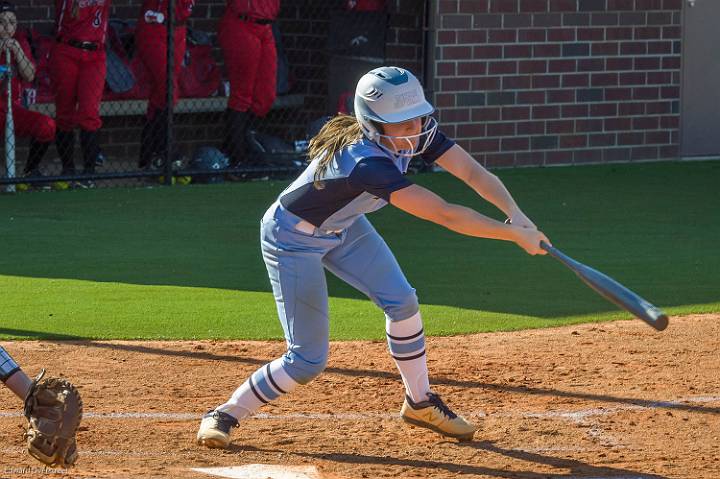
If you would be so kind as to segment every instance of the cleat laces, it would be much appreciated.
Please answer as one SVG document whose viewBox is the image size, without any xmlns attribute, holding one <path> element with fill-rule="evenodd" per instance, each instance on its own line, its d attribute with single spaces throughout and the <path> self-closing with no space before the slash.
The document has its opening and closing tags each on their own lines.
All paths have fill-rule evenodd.
<svg viewBox="0 0 720 479">
<path fill-rule="evenodd" d="M 445 415 L 451 420 L 457 418 L 457 415 L 451 411 L 449 407 L 441 400 L 440 396 L 434 393 L 427 393 L 428 398 L 428 402 L 437 408 Z"/>
<path fill-rule="evenodd" d="M 232 427 L 239 427 L 238 421 L 232 416 L 226 413 L 223 413 L 219 411 L 213 411 L 212 418 L 217 422 L 218 428 L 225 432 L 229 432 Z"/>
</svg>

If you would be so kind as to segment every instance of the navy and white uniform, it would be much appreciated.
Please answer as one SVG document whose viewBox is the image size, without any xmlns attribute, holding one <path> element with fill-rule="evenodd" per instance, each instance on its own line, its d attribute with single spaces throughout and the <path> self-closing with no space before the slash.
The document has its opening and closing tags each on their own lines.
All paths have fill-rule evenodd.
<svg viewBox="0 0 720 479">
<path fill-rule="evenodd" d="M 282 357 L 282 367 L 294 381 L 305 385 L 325 368 L 328 350 L 328 296 L 324 268 L 364 293 L 393 321 L 401 321 L 416 314 L 419 308 L 415 291 L 407 280 L 390 249 L 364 215 L 388 205 L 391 193 L 413 184 L 405 175 L 410 158 L 390 155 L 373 142 L 364 138 L 338 153 L 318 180 L 323 184 L 319 190 L 314 184 L 318 159 L 314 159 L 303 173 L 282 193 L 265 214 L 261 223 L 261 246 L 289 351 Z M 421 159 L 430 165 L 455 144 L 439 131 Z M 269 401 L 279 396 L 268 383 L 267 373 L 256 376 L 257 388 Z"/>
</svg>

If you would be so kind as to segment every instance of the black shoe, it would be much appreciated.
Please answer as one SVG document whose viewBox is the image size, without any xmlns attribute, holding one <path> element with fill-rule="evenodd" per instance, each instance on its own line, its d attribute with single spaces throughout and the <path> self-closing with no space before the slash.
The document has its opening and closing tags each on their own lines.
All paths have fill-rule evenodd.
<svg viewBox="0 0 720 479">
<path fill-rule="evenodd" d="M 98 141 L 98 136 L 97 131 L 92 131 L 80 130 L 80 142 L 83 155 L 83 163 L 85 172 L 94 172 L 95 166 L 102 166 L 105 162 L 105 157 L 100 148 Z"/>
</svg>

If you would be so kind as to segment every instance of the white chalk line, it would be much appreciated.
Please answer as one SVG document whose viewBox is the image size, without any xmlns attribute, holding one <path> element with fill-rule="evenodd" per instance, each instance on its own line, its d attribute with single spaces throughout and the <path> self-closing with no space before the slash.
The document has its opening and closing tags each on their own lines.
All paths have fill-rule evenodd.
<svg viewBox="0 0 720 479">
<path fill-rule="evenodd" d="M 625 411 L 639 411 L 686 405 L 720 402 L 720 396 L 698 396 L 677 400 L 655 402 L 647 406 L 635 405 L 595 408 L 567 411 L 562 410 L 535 412 L 503 412 L 488 414 L 482 412 L 465 414 L 469 418 L 551 418 L 565 420 L 578 424 L 587 424 L 592 417 L 606 416 Z M 301 420 L 351 421 L 400 420 L 400 413 L 379 413 L 365 412 L 363 413 L 300 413 L 278 414 L 259 413 L 252 416 L 248 420 Z M 132 420 L 137 419 L 179 421 L 195 421 L 201 418 L 203 414 L 193 413 L 133 412 L 122 412 L 104 413 L 86 412 L 83 418 L 102 420 Z M 591 440 L 604 446 L 624 447 L 621 442 L 607 433 L 596 424 L 590 424 L 586 434 Z M 85 451 L 88 456 L 131 456 L 135 457 L 154 456 L 162 457 L 168 455 L 164 453 L 153 453 L 142 451 Z M 23 416 L 21 412 L 0 412 L 0 418 L 14 418 Z M 527 452 L 553 452 L 547 448 L 528 448 Z"/>
<path fill-rule="evenodd" d="M 186 452 L 178 451 L 169 452 L 161 451 L 147 451 L 125 450 L 112 450 L 90 449 L 83 448 L 80 452 L 82 457 L 171 457 L 176 457 L 181 456 L 190 459 L 196 459 L 198 455 L 196 451 L 190 451 Z M 21 455 L 27 453 L 27 448 L 6 448 L 0 449 L 0 454 L 16 454 Z M 0 467 L 0 472 L 2 472 L 2 467 Z"/>
<path fill-rule="evenodd" d="M 654 402 L 649 405 L 631 405 L 593 408 L 576 410 L 564 410 L 533 412 L 502 412 L 487 414 L 483 412 L 467 413 L 463 416 L 475 418 L 517 417 L 534 418 L 556 418 L 563 419 L 573 422 L 581 422 L 587 418 L 614 414 L 618 412 L 649 410 L 687 405 L 720 402 L 720 396 L 699 396 L 676 400 Z M 251 420 L 325 420 L 348 421 L 383 420 L 400 419 L 399 413 L 383 413 L 363 412 L 361 413 L 298 413 L 278 414 L 258 413 L 250 417 Z M 109 420 L 142 419 L 178 421 L 189 421 L 201 419 L 202 414 L 198 413 L 150 412 L 115 412 L 107 413 L 85 412 L 83 417 L 89 419 Z M 0 418 L 7 418 L 22 417 L 22 412 L 0 412 Z"/>
<path fill-rule="evenodd" d="M 185 457 L 192 460 L 197 459 L 198 454 L 197 451 L 175 451 L 171 452 L 163 451 L 114 450 L 94 449 L 83 448 L 81 452 L 82 457 Z M 535 453 L 568 452 L 580 452 L 587 451 L 587 448 L 579 447 L 571 447 L 558 446 L 554 447 L 529 447 L 513 450 Z M 0 454 L 9 455 L 22 455 L 26 453 L 27 449 L 23 447 L 17 447 L 13 448 L 0 448 Z M 0 466 L 0 473 L 2 469 Z"/>
</svg>

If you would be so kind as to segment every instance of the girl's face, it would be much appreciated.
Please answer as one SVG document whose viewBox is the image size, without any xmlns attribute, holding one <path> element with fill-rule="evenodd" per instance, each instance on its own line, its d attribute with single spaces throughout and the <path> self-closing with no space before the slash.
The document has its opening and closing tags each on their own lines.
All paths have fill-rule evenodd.
<svg viewBox="0 0 720 479">
<path fill-rule="evenodd" d="M 401 150 L 417 149 L 420 137 L 418 136 L 421 132 L 424 118 L 416 118 L 400 123 L 394 123 L 382 124 L 382 134 L 393 137 L 405 137 L 409 136 L 413 137 L 406 140 L 400 139 L 392 141 L 387 138 L 381 137 L 381 141 L 384 146 L 397 152 Z"/>
<path fill-rule="evenodd" d="M 15 13 L 7 11 L 7 12 L 0 13 L 0 39 L 8 39 L 14 37 L 17 29 L 17 19 Z"/>
</svg>

